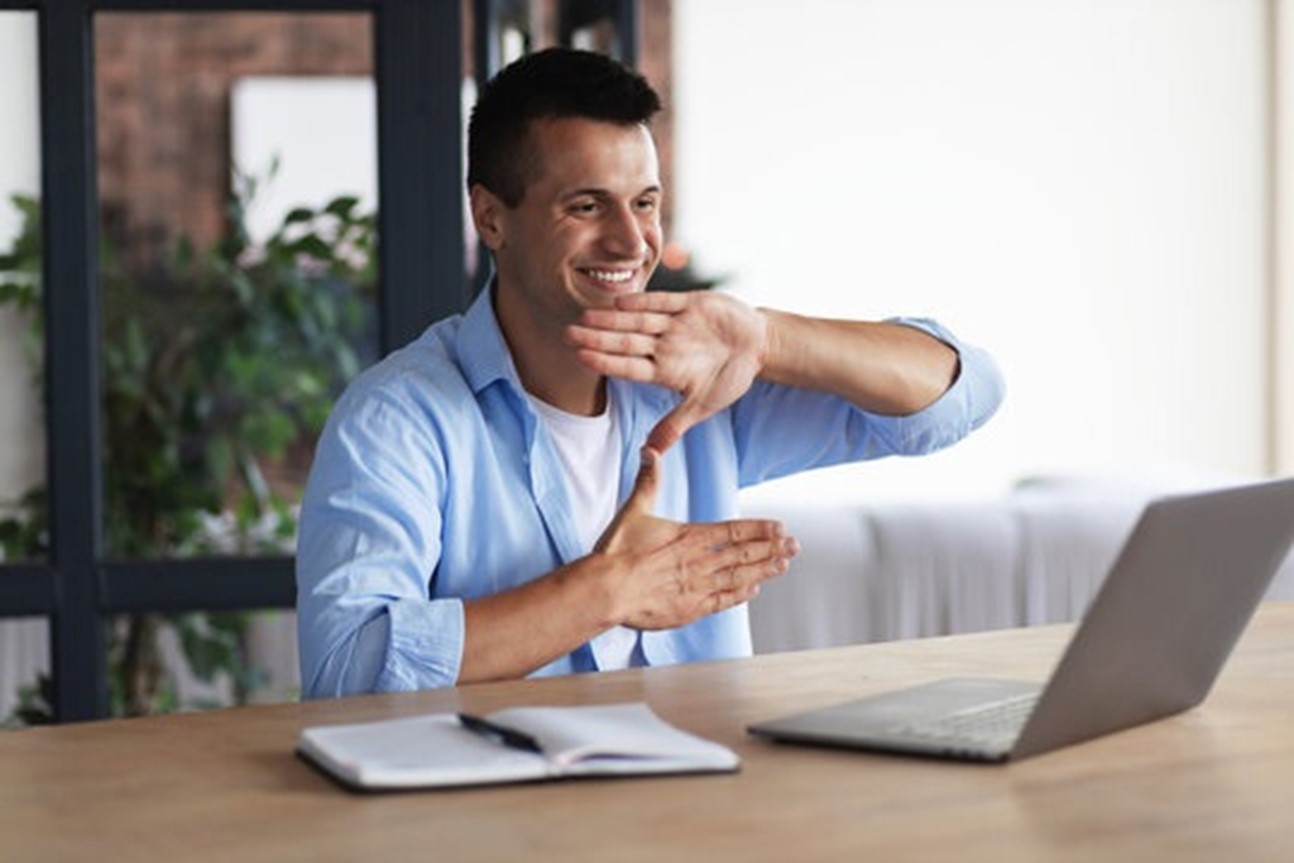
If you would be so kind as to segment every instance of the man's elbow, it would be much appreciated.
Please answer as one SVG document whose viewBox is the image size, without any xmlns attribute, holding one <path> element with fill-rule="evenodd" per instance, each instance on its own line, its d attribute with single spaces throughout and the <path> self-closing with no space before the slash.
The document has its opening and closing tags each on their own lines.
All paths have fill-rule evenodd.
<svg viewBox="0 0 1294 863">
<path fill-rule="evenodd" d="M 389 616 L 385 613 L 378 613 L 345 636 L 334 640 L 330 647 L 322 641 L 303 637 L 300 641 L 302 684 L 302 699 L 341 697 L 375 692 L 385 663 L 389 639 Z"/>
</svg>

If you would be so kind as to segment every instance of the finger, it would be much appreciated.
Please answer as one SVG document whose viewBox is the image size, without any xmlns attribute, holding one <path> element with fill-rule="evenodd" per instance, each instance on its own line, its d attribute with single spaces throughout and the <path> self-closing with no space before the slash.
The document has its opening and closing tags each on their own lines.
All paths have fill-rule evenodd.
<svg viewBox="0 0 1294 863">
<path fill-rule="evenodd" d="M 578 325 L 572 325 L 566 330 L 567 341 L 577 347 L 610 354 L 646 357 L 651 356 L 655 349 L 656 339 L 652 336 L 628 332 L 616 332 L 590 328 Z"/>
<path fill-rule="evenodd" d="M 783 523 L 773 519 L 765 519 L 743 518 L 721 522 L 716 525 L 723 528 L 727 535 L 727 541 L 731 544 L 736 544 L 767 539 L 793 538 L 786 537 Z"/>
<path fill-rule="evenodd" d="M 671 415 L 661 420 L 651 431 L 646 440 L 646 444 L 662 452 L 666 451 L 680 439 L 681 433 L 672 422 Z"/>
<path fill-rule="evenodd" d="M 578 325 L 592 329 L 635 332 L 653 335 L 658 335 L 668 330 L 673 317 L 665 313 L 625 311 L 598 308 L 585 310 L 582 314 Z"/>
<path fill-rule="evenodd" d="M 620 295 L 616 297 L 615 304 L 617 309 L 627 311 L 644 311 L 659 312 L 667 314 L 675 314 L 684 310 L 692 301 L 691 292 L 670 292 L 654 291 Z"/>
<path fill-rule="evenodd" d="M 714 572 L 728 571 L 740 566 L 753 565 L 779 560 L 788 561 L 798 553 L 798 543 L 791 537 L 778 537 L 773 539 L 747 542 L 726 546 L 711 557 L 707 562 Z M 735 584 L 720 584 L 721 587 L 735 587 Z"/>
<path fill-rule="evenodd" d="M 645 445 L 640 452 L 640 465 L 633 490 L 623 508 L 624 511 L 632 511 L 651 516 L 654 510 L 660 482 L 660 464 L 661 458 L 659 452 Z"/>
<path fill-rule="evenodd" d="M 789 567 L 789 559 L 779 556 L 756 561 L 750 563 L 734 565 L 712 573 L 705 582 L 709 594 L 746 590 L 752 586 L 785 573 Z"/>
<path fill-rule="evenodd" d="M 695 402 L 686 399 L 659 421 L 647 437 L 647 444 L 661 452 L 665 451 L 676 442 L 694 425 L 712 415 Z"/>
<path fill-rule="evenodd" d="M 576 353 L 577 358 L 583 365 L 603 375 L 639 382 L 652 383 L 656 381 L 657 365 L 651 360 L 644 357 L 632 357 L 606 353 L 594 350 L 581 348 Z M 664 452 L 661 447 L 652 445 L 657 451 Z"/>
<path fill-rule="evenodd" d="M 708 565 L 717 565 L 720 559 L 733 561 L 722 566 L 717 566 L 709 571 L 707 575 L 698 577 L 699 586 L 707 593 L 746 589 L 750 586 L 783 574 L 789 569 L 791 558 L 781 543 L 766 544 L 763 548 L 728 552 L 707 562 Z"/>
<path fill-rule="evenodd" d="M 787 538 L 782 523 L 776 520 L 766 519 L 735 519 L 730 521 L 707 523 L 691 523 L 686 526 L 684 535 L 688 553 L 713 553 L 731 546 L 754 542 L 770 542 Z"/>
<path fill-rule="evenodd" d="M 720 591 L 710 594 L 707 598 L 708 612 L 712 614 L 720 612 L 754 599 L 760 593 L 760 583 L 754 583 L 741 588 L 728 591 Z"/>
</svg>

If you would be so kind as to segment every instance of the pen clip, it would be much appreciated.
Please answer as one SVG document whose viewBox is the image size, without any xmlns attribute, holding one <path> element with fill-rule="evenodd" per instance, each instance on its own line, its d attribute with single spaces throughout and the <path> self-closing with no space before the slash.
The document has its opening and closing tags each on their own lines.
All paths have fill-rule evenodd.
<svg viewBox="0 0 1294 863">
<path fill-rule="evenodd" d="M 542 748 L 533 736 L 474 715 L 461 712 L 457 714 L 460 724 L 469 731 L 513 749 L 538 753 L 542 753 Z"/>
</svg>

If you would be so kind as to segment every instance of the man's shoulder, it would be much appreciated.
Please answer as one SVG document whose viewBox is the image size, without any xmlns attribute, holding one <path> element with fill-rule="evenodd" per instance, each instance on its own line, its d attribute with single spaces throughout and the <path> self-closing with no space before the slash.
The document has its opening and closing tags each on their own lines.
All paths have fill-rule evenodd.
<svg viewBox="0 0 1294 863">
<path fill-rule="evenodd" d="M 438 404 L 452 403 L 470 394 L 470 388 L 455 347 L 457 333 L 462 321 L 459 315 L 434 323 L 415 340 L 391 353 L 366 369 L 349 384 L 338 406 L 353 410 L 365 404 L 382 403 L 430 408 Z"/>
</svg>

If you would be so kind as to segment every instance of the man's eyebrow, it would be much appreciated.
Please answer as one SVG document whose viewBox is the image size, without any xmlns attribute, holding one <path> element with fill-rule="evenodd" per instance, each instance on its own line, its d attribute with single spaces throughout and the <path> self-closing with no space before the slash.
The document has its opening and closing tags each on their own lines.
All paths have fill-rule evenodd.
<svg viewBox="0 0 1294 863">
<path fill-rule="evenodd" d="M 615 197 L 609 189 L 597 187 L 584 187 L 571 190 L 561 195 L 559 200 L 568 200 L 581 197 L 593 197 L 603 199 Z M 633 197 L 652 194 L 661 194 L 663 190 L 659 184 L 653 184 L 636 193 Z"/>
<path fill-rule="evenodd" d="M 582 197 L 588 197 L 603 198 L 610 197 L 610 192 L 606 189 L 594 187 L 586 187 L 573 189 L 564 193 L 559 197 L 563 200 L 567 200 Z"/>
</svg>

